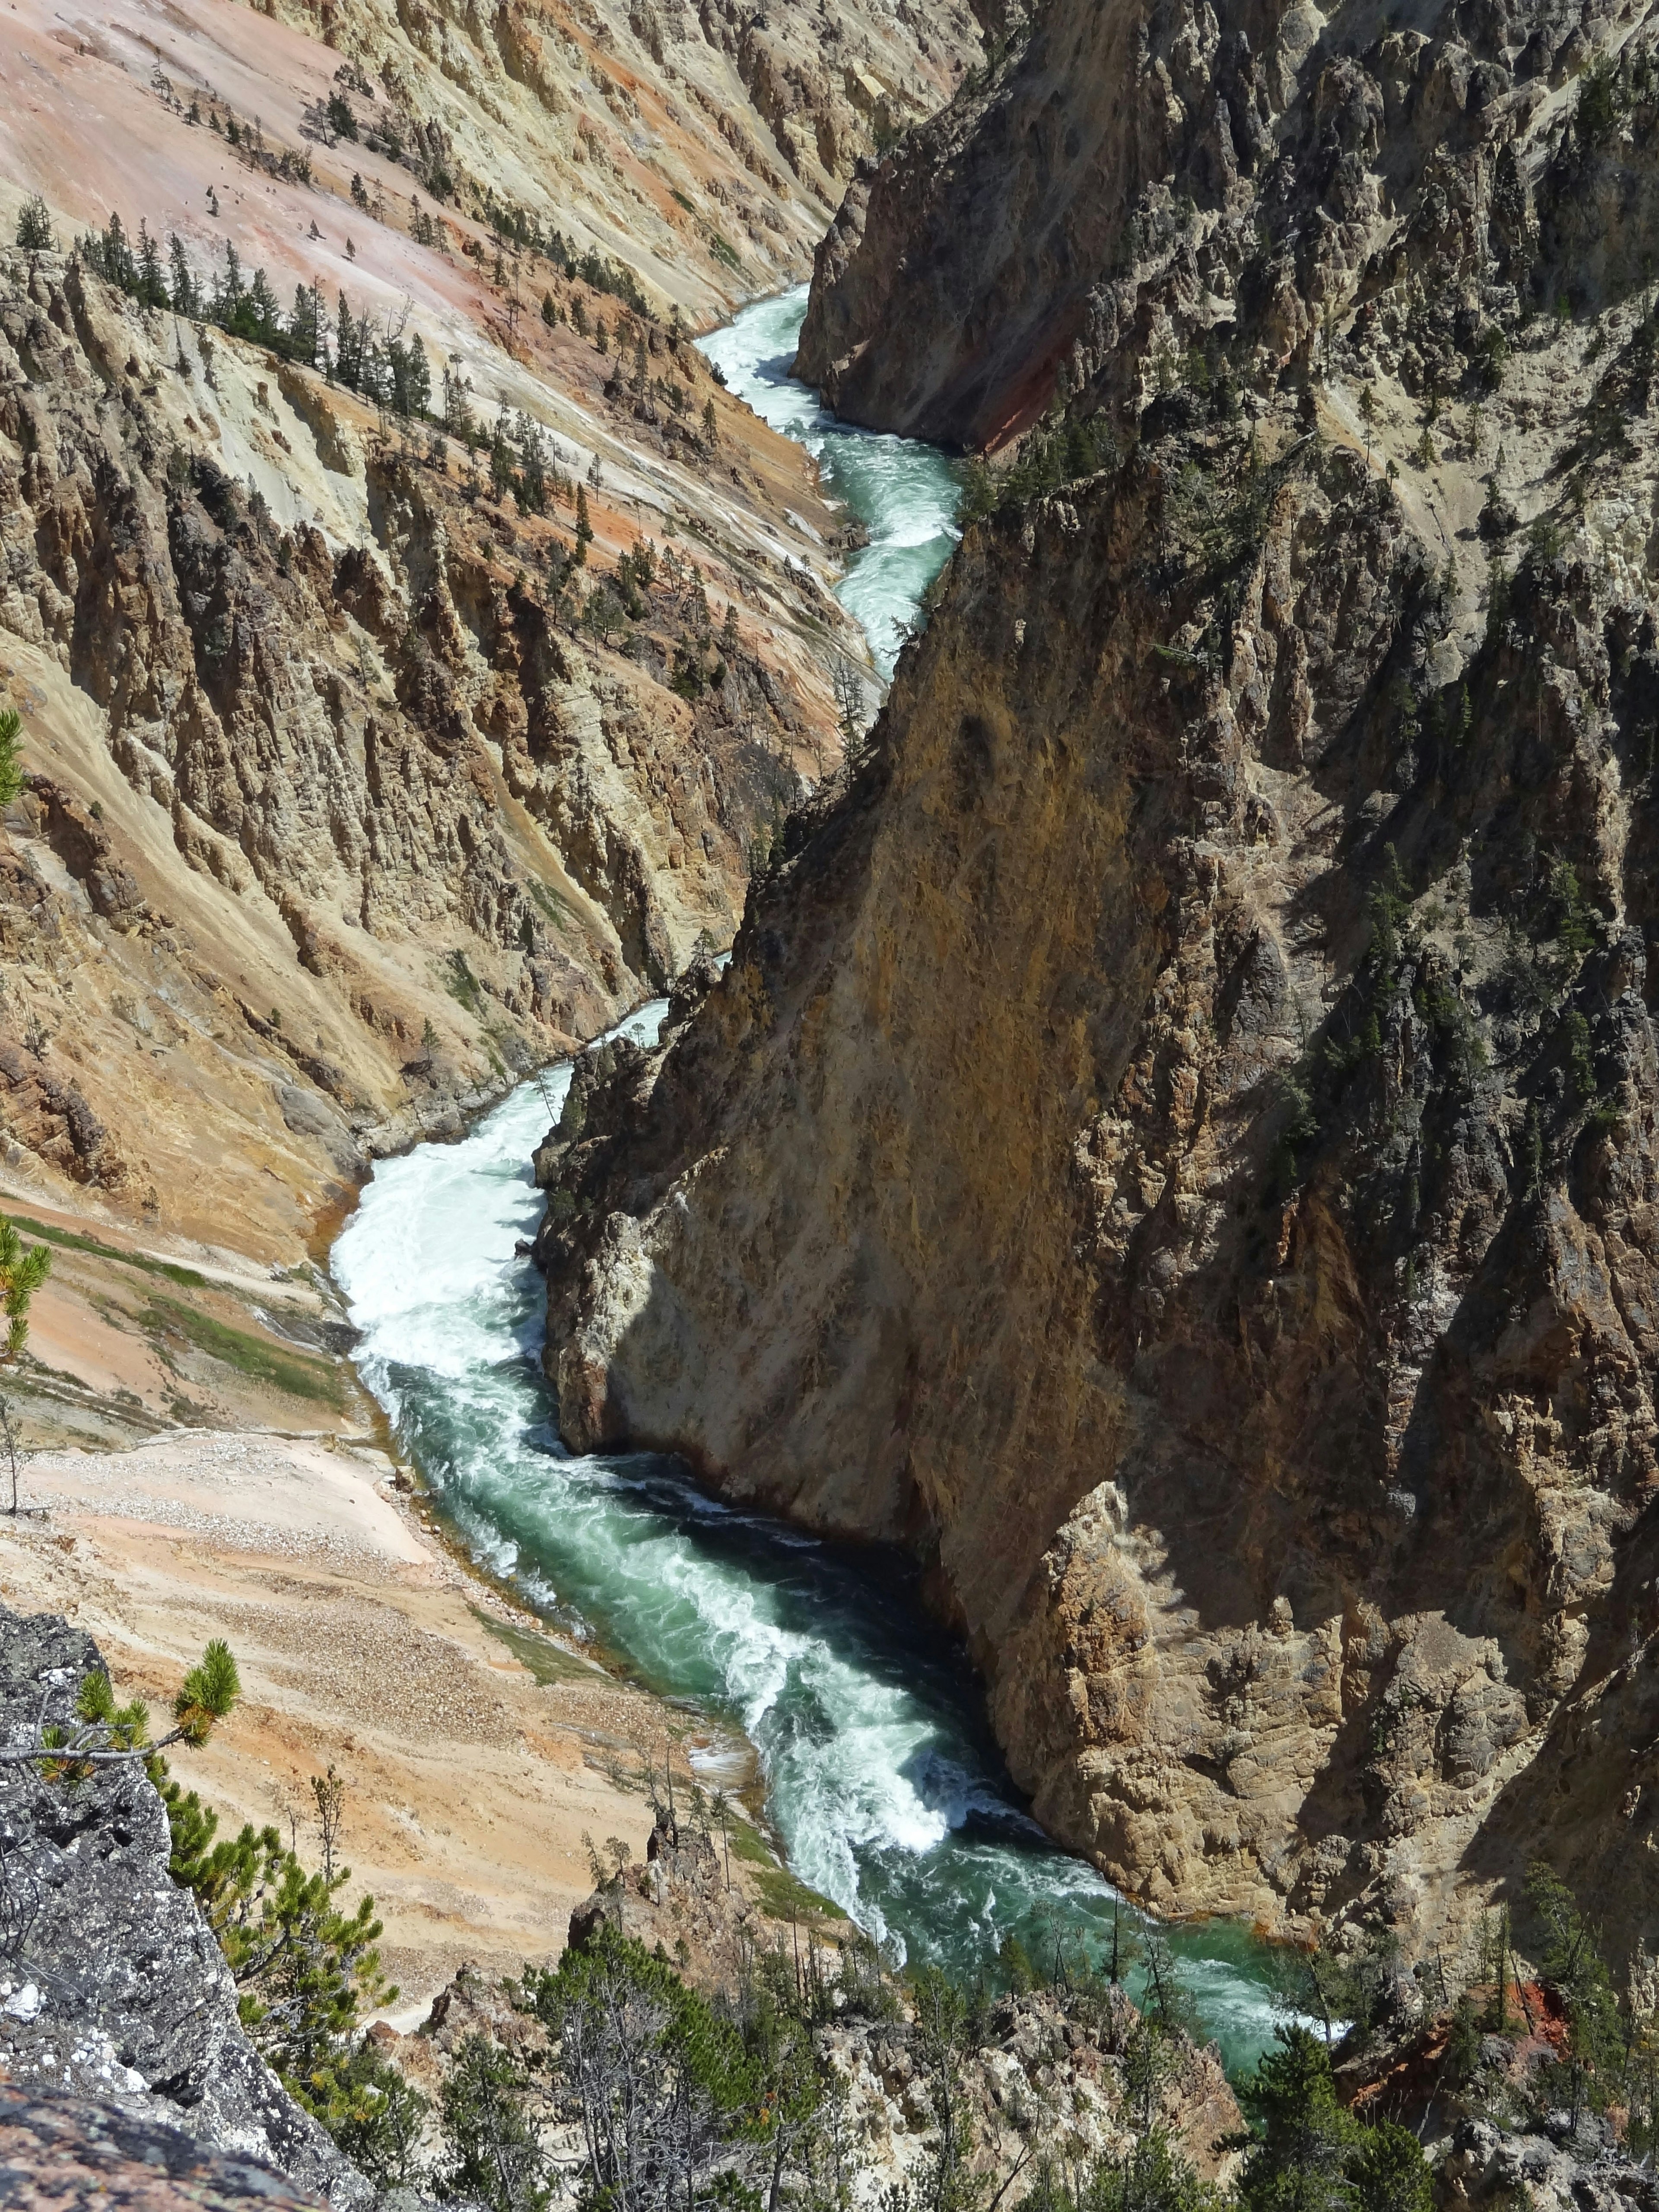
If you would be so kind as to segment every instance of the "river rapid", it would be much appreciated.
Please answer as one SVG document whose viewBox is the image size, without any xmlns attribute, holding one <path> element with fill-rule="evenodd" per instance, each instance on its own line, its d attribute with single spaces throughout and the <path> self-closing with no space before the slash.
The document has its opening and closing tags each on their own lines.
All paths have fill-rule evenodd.
<svg viewBox="0 0 1659 2212">
<path fill-rule="evenodd" d="M 902 1955 L 995 1979 L 1000 1945 L 1017 1935 L 1040 1966 L 1109 1951 L 1119 1901 L 1090 1866 L 1056 1850 L 1019 1807 L 984 1724 L 981 1693 L 965 1661 L 921 1615 L 901 1565 L 843 1550 L 702 1496 L 677 1462 L 657 1455 L 573 1457 L 558 1442 L 553 1396 L 541 1372 L 544 1286 L 514 1244 L 533 1233 L 542 1211 L 528 1162 L 568 1089 L 568 1065 L 520 1086 L 458 1144 L 429 1144 L 380 1165 L 333 1249 L 333 1271 L 362 1335 L 357 1365 L 445 1513 L 473 1555 L 551 1625 L 626 1665 L 645 1686 L 743 1732 L 757 1753 L 769 1818 L 795 1874 Z M 806 295 L 804 288 L 751 307 L 701 343 L 737 393 L 816 455 L 827 483 L 871 532 L 840 589 L 886 672 L 923 592 L 955 543 L 956 471 L 936 451 L 837 425 L 788 374 Z M 1216 1922 L 1170 1932 L 1197 2015 L 1233 2071 L 1249 2066 L 1269 2039 L 1274 2017 L 1264 1950 L 1240 1924 Z M 632 1015 L 623 1031 L 654 1042 L 661 1003 Z"/>
<path fill-rule="evenodd" d="M 817 461 L 825 492 L 845 505 L 870 533 L 869 544 L 851 556 L 836 595 L 863 628 L 883 678 L 890 680 L 898 652 L 924 592 L 942 568 L 959 535 L 954 525 L 960 489 L 957 466 L 938 450 L 916 441 L 865 431 L 839 422 L 821 406 L 817 394 L 790 374 L 810 289 L 804 284 L 744 308 L 731 324 L 699 339 L 699 348 L 726 379 L 727 387 L 772 427 L 802 444 Z"/>
</svg>

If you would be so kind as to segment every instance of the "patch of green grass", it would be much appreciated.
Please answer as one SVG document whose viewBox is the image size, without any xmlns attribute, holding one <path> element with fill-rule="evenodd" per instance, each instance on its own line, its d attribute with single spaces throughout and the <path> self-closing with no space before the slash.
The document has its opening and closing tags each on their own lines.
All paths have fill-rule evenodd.
<svg viewBox="0 0 1659 2212">
<path fill-rule="evenodd" d="M 139 1318 L 146 1331 L 182 1337 L 196 1348 L 252 1381 L 271 1387 L 294 1398 L 338 1407 L 342 1402 L 339 1372 L 327 1362 L 286 1351 L 171 1299 L 155 1298 Z"/>
<path fill-rule="evenodd" d="M 733 1819 L 728 1823 L 727 1841 L 732 1854 L 743 1861 L 768 1869 L 776 1869 L 775 1855 L 767 1845 L 759 1832 L 746 1821 Z"/>
<path fill-rule="evenodd" d="M 755 1878 L 755 1887 L 763 1911 L 775 1920 L 841 1919 L 846 1917 L 834 1903 L 803 1883 L 785 1869 L 774 1867 L 763 1870 Z"/>
<path fill-rule="evenodd" d="M 728 1823 L 725 1838 L 732 1856 L 757 1869 L 752 1883 L 763 1912 L 776 1920 L 845 1919 L 840 1907 L 801 1881 L 780 1863 L 761 1832 L 744 1820 L 732 1819 Z"/>
<path fill-rule="evenodd" d="M 696 210 L 694 204 L 687 195 L 677 188 L 671 188 L 672 197 L 684 210 L 688 212 L 695 214 Z"/>
<path fill-rule="evenodd" d="M 552 927 L 567 934 L 574 927 L 576 919 L 568 903 L 555 890 L 535 878 L 530 878 L 525 885 L 532 899 Z"/>
<path fill-rule="evenodd" d="M 482 1015 L 483 1009 L 481 987 L 470 968 L 464 951 L 458 949 L 447 955 L 441 966 L 441 978 L 444 988 L 465 1010 L 477 1018 Z"/>
<path fill-rule="evenodd" d="M 539 1686 L 572 1680 L 592 1680 L 593 1668 L 566 1651 L 542 1634 L 502 1621 L 474 1604 L 470 1608 L 485 1631 L 498 1640 L 530 1671 Z"/>
<path fill-rule="evenodd" d="M 718 230 L 711 230 L 708 236 L 710 251 L 716 258 L 733 271 L 740 271 L 742 264 L 736 251 Z"/>
<path fill-rule="evenodd" d="M 194 1269 L 143 1255 L 119 1250 L 93 1237 L 50 1225 L 21 1215 L 9 1216 L 22 1233 L 34 1236 L 54 1246 L 118 1261 L 138 1270 L 163 1277 L 183 1287 L 202 1289 L 209 1287 L 208 1279 Z"/>
</svg>

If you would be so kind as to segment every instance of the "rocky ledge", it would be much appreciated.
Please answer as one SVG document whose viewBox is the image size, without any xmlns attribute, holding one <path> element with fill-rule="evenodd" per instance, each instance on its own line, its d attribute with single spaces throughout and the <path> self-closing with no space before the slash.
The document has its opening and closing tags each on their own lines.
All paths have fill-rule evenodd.
<svg viewBox="0 0 1659 2212">
<path fill-rule="evenodd" d="M 235 1986 L 193 1897 L 171 1881 L 169 1825 L 161 1797 L 139 1765 L 109 1765 L 72 1790 L 46 1780 L 31 1764 L 0 1768 L 0 2069 L 14 2092 L 0 2115 L 0 2174 L 33 2137 L 45 2172 L 62 2166 L 65 2187 L 80 2185 L 76 2162 L 107 2154 L 207 2189 L 190 2202 L 239 2202 L 266 2184 L 247 2179 L 255 2162 L 268 2168 L 271 2202 L 297 2202 L 307 2191 L 341 2209 L 368 2204 L 375 2193 L 318 2124 L 292 2100 L 254 2051 L 239 2023 Z M 0 1608 L 0 1729 L 6 1741 L 29 1741 L 39 1724 L 70 1720 L 80 1681 L 103 1664 L 94 1640 L 53 1615 L 19 1616 Z M 179 2137 L 228 2156 L 197 2159 Z M 119 2109 L 88 2117 L 82 2099 Z"/>
</svg>

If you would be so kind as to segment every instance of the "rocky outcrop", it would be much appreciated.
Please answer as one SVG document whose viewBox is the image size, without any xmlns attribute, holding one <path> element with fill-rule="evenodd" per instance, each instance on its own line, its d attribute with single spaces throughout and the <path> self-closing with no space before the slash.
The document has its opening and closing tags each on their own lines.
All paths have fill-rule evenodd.
<svg viewBox="0 0 1659 2212">
<path fill-rule="evenodd" d="M 514 137 L 509 194 L 609 253 L 621 242 L 630 265 L 702 314 L 715 301 L 774 289 L 799 273 L 857 159 L 947 98 L 979 46 L 977 24 L 964 0 L 911 0 L 902 16 L 863 0 L 832 14 L 742 9 L 732 0 L 604 0 L 575 22 L 517 1 L 484 13 L 449 0 L 414 11 L 386 1 L 343 12 L 330 0 L 285 0 L 274 12 L 343 53 L 356 106 L 396 134 L 405 165 L 424 185 L 439 172 L 462 198 L 475 182 L 496 180 L 503 166 L 497 132 Z"/>
<path fill-rule="evenodd" d="M 791 1904 L 788 1934 L 751 1892 L 753 1859 L 722 1851 L 720 1839 L 706 1828 L 664 1816 L 655 1824 L 642 1864 L 620 1867 L 571 1915 L 569 1946 L 586 1948 L 607 1925 L 661 1956 L 672 1956 L 690 1984 L 738 2009 L 755 1978 L 757 1956 L 770 1951 L 791 1961 L 796 1979 L 824 1990 L 814 2032 L 820 2055 L 842 2085 L 872 2191 L 904 2180 L 939 2125 L 912 1995 L 901 1979 L 885 1980 L 872 1947 L 831 1911 L 821 1917 Z M 1121 2157 L 1136 2134 L 1127 2056 L 1140 2017 L 1121 1985 L 1079 1990 L 1057 1986 L 1015 1989 L 981 2006 L 961 2057 L 958 2089 L 973 2136 L 975 2169 L 1019 2200 L 1018 2175 L 1065 2143 L 1071 2157 L 1091 2161 Z M 1158 2114 L 1205 2179 L 1228 2176 L 1237 2161 L 1224 2142 L 1243 2125 L 1217 2053 L 1172 2032 Z"/>
<path fill-rule="evenodd" d="M 1522 2191 L 1540 2212 L 1650 2212 L 1659 2201 L 1659 2184 L 1644 2161 L 1630 2156 L 1609 2123 L 1586 2114 L 1575 2130 L 1565 2110 L 1552 2114 L 1553 2128 L 1505 2127 L 1474 2116 L 1458 2123 L 1436 2172 L 1436 2203 L 1446 2212 L 1474 2212 L 1474 2208 L 1511 2203 Z"/>
<path fill-rule="evenodd" d="M 862 162 L 818 254 L 798 367 L 848 419 L 970 448 L 996 447 L 1027 428 L 1055 398 L 1136 407 L 1193 346 L 1246 340 L 1278 365 L 1310 355 L 1331 329 L 1376 331 L 1415 391 L 1452 388 L 1449 356 L 1468 356 L 1482 322 L 1523 294 L 1548 307 L 1564 290 L 1577 309 L 1628 288 L 1651 216 L 1650 134 L 1596 107 L 1594 134 L 1561 133 L 1574 79 L 1599 55 L 1638 54 L 1647 11 L 1531 3 L 1437 11 L 1412 26 L 1324 19 L 1308 8 L 1121 3 L 1098 9 L 1061 0 L 942 112 L 878 162 Z"/>
<path fill-rule="evenodd" d="M 74 1788 L 46 1780 L 32 1765 L 4 1768 L 0 1820 L 0 2066 L 14 2094 L 0 2114 L 0 2171 L 24 2130 L 47 2169 L 56 2161 L 68 2176 L 88 2144 L 103 2142 L 119 2159 L 147 2157 L 179 2178 L 228 2185 L 239 2179 L 236 2163 L 194 2158 L 180 2136 L 262 2164 L 337 2207 L 368 2203 L 375 2194 L 318 2124 L 295 2105 L 249 2044 L 238 2019 L 235 1986 L 192 1896 L 172 1883 L 167 1811 L 141 1767 L 106 1767 Z M 52 1615 L 21 1616 L 0 1610 L 0 1721 L 9 1742 L 27 1738 L 42 1722 L 70 1721 L 81 1680 L 103 1662 L 92 1639 Z M 79 2118 L 37 2090 L 118 2106 L 125 2118 Z"/>
<path fill-rule="evenodd" d="M 325 2200 L 295 2187 L 264 2163 L 205 2148 L 174 2130 L 145 2121 L 127 2111 L 44 2091 L 0 2087 L 0 2192 L 15 2212 L 236 2212 L 236 2207 L 264 2207 L 270 2212 L 299 2212 Z"/>
<path fill-rule="evenodd" d="M 799 815 L 751 902 L 728 971 L 657 1055 L 625 1056 L 580 1085 L 545 1153 L 550 1370 L 569 1439 L 678 1448 L 718 1487 L 831 1531 L 904 1541 L 926 1559 L 931 1601 L 969 1638 L 1012 1765 L 1047 1826 L 1161 1911 L 1241 1911 L 1298 1931 L 1361 1911 L 1454 1950 L 1469 1901 L 1549 1856 L 1626 1950 L 1659 1901 L 1652 1680 L 1656 1061 L 1648 948 L 1656 908 L 1649 741 L 1659 675 L 1644 551 L 1653 526 L 1645 404 L 1656 331 L 1639 289 L 1545 325 L 1520 311 L 1503 239 L 1528 235 L 1527 286 L 1554 283 L 1538 242 L 1630 154 L 1590 109 L 1522 196 L 1485 199 L 1479 237 L 1448 211 L 1497 152 L 1468 84 L 1441 163 L 1442 228 L 1416 204 L 1392 289 L 1338 302 L 1311 379 L 1275 283 L 1237 294 L 1238 325 L 1158 384 L 1158 320 L 1100 377 L 1146 393 L 1113 465 L 1064 484 L 1073 440 L 1098 454 L 1095 389 L 1042 431 L 1050 495 L 1018 489 L 963 541 L 926 637 L 907 654 L 867 757 L 839 798 Z M 1477 528 L 1484 465 L 1532 519 L 1495 562 Z M 1651 76 L 1591 73 L 1641 144 Z M 1286 207 L 1309 240 L 1334 234 L 1307 196 Z M 1640 259 L 1640 230 L 1609 241 L 1607 265 Z M 1373 158 L 1394 158 L 1385 104 Z"/>
</svg>

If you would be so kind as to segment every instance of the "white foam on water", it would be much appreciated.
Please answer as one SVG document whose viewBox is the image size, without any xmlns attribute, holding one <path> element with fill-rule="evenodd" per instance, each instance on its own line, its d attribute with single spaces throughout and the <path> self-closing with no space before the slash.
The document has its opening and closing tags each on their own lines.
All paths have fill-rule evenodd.
<svg viewBox="0 0 1659 2212">
<path fill-rule="evenodd" d="M 1042 1964 L 1047 1944 L 1104 1954 L 1117 1901 L 1095 1869 L 1053 1849 L 1001 1780 L 969 1670 L 900 1592 L 808 1537 L 700 1495 L 676 1463 L 653 1456 L 582 1457 L 563 1449 L 540 1364 L 545 1297 L 530 1262 L 514 1252 L 541 1218 L 529 1157 L 561 1109 L 571 1077 L 568 1064 L 520 1086 L 465 1137 L 381 1163 L 334 1248 L 333 1269 L 362 1334 L 360 1370 L 472 1551 L 544 1617 L 625 1657 L 651 1686 L 740 1725 L 757 1753 L 771 1815 L 795 1873 L 902 1955 L 937 1959 L 968 1974 L 992 1966 L 1004 1938 L 1017 1934 Z M 872 544 L 852 562 L 842 591 L 883 663 L 954 539 L 955 476 L 943 457 L 900 440 L 845 432 L 789 376 L 805 288 L 754 307 L 701 343 L 737 392 L 820 456 L 827 479 L 871 527 Z M 1242 1929 L 1173 1936 L 1200 2013 L 1232 2065 L 1246 2063 L 1269 2040 L 1274 2014 L 1260 1961 Z M 653 1040 L 664 1006 L 654 1001 L 621 1026 L 636 1040 Z"/>
<path fill-rule="evenodd" d="M 899 648 L 924 591 L 944 563 L 960 534 L 954 525 L 960 487 L 953 465 L 934 447 L 842 423 L 822 407 L 817 394 L 790 374 L 809 291 L 804 284 L 743 309 L 732 323 L 697 340 L 699 348 L 726 379 L 727 386 L 773 428 L 802 443 L 817 461 L 829 493 L 843 501 L 870 533 L 870 544 L 850 556 L 836 595 L 865 630 L 879 671 L 890 679 Z"/>
<path fill-rule="evenodd" d="M 773 1818 L 796 1873 L 902 1955 L 937 1957 L 966 1972 L 990 1965 L 1011 1933 L 1039 1953 L 1053 1927 L 1103 1953 L 1114 1893 L 1091 1867 L 1054 1850 L 1000 1784 L 976 1725 L 975 1693 L 933 1631 L 815 1540 L 700 1495 L 672 1462 L 652 1456 L 573 1456 L 558 1443 L 540 1364 L 543 1292 L 530 1262 L 514 1255 L 542 1210 L 527 1163 L 569 1085 L 568 1066 L 520 1087 L 459 1144 L 429 1144 L 380 1165 L 335 1248 L 334 1270 L 362 1335 L 358 1364 L 474 1553 L 542 1614 L 625 1656 L 650 1685 L 738 1723 L 756 1747 Z M 1186 1975 L 1203 2019 L 1236 2063 L 1267 2043 L 1274 2015 L 1261 1976 L 1230 1960 L 1185 1954 Z M 653 1035 L 660 1004 L 629 1024 L 634 1035 Z"/>
</svg>

